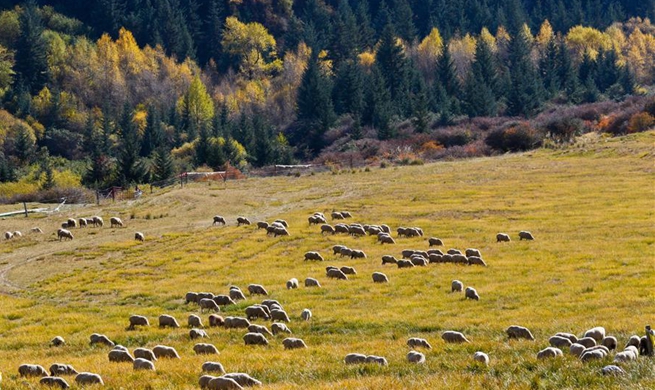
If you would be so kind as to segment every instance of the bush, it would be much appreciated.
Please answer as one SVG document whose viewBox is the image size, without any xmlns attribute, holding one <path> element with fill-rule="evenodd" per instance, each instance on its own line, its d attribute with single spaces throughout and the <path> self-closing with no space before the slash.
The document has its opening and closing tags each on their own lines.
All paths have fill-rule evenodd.
<svg viewBox="0 0 655 390">
<path fill-rule="evenodd" d="M 437 142 L 447 148 L 455 146 L 463 146 L 467 144 L 473 140 L 471 132 L 467 130 L 463 129 L 455 129 L 451 130 L 443 130 L 435 132 L 435 136 L 434 137 Z"/>
<path fill-rule="evenodd" d="M 586 129 L 584 121 L 578 118 L 563 118 L 561 119 L 554 119 L 544 125 L 544 129 L 550 136 L 552 138 L 558 142 L 570 142 L 574 136 L 582 134 Z"/>
<path fill-rule="evenodd" d="M 514 152 L 530 150 L 540 146 L 544 136 L 539 132 L 532 128 L 526 123 L 510 124 L 507 128 L 502 128 L 491 131 L 485 139 L 485 143 L 492 148 L 504 152 Z"/>
<path fill-rule="evenodd" d="M 647 112 L 635 113 L 630 119 L 627 128 L 627 133 L 634 133 L 646 131 L 655 125 L 655 119 L 652 115 Z"/>
</svg>

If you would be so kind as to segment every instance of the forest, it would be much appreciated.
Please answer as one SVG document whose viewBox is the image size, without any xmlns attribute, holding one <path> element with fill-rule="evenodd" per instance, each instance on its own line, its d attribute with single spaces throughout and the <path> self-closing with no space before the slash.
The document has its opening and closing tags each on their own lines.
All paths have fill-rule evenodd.
<svg viewBox="0 0 655 390">
<path fill-rule="evenodd" d="M 605 0 L 472 0 L 109 0 L 9 1 L 0 1 L 0 198 L 7 202 L 20 193 L 52 193 L 53 189 L 84 186 L 96 188 L 161 182 L 187 170 L 224 170 L 228 165 L 247 171 L 274 164 L 313 162 L 324 164 L 420 164 L 427 160 L 481 156 L 560 144 L 588 131 L 622 134 L 650 129 L 655 123 L 655 27 L 650 21 L 655 15 L 655 1 Z"/>
</svg>

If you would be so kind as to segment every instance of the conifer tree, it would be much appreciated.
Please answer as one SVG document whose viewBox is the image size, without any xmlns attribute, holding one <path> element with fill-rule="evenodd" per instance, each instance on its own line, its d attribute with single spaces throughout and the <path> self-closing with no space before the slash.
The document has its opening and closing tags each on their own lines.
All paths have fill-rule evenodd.
<svg viewBox="0 0 655 390">
<path fill-rule="evenodd" d="M 15 70 L 19 79 L 31 94 L 36 94 L 44 87 L 48 79 L 47 44 L 43 36 L 43 32 L 44 28 L 35 1 L 31 0 L 26 4 L 24 9 L 20 16 L 20 33 L 16 47 L 15 62 Z"/>
<path fill-rule="evenodd" d="M 470 117 L 479 116 L 496 116 L 498 108 L 496 93 L 498 89 L 498 76 L 496 70 L 496 65 L 491 51 L 486 41 L 479 39 L 476 49 L 475 57 L 464 85 L 467 113 Z"/>
<path fill-rule="evenodd" d="M 304 140 L 310 149 L 317 154 L 324 146 L 323 135 L 331 126 L 335 120 L 335 116 L 331 97 L 332 87 L 329 79 L 324 75 L 319 66 L 317 54 L 313 53 L 309 61 L 307 68 L 304 73 L 298 90 L 297 101 L 297 118 L 305 132 Z"/>
<path fill-rule="evenodd" d="M 168 179 L 173 176 L 174 172 L 174 163 L 171 155 L 167 148 L 163 147 L 159 147 L 155 152 L 152 170 L 153 170 L 152 174 L 154 181 L 160 181 Z"/>
<path fill-rule="evenodd" d="M 436 75 L 434 85 L 434 95 L 435 111 L 439 112 L 443 111 L 441 106 L 447 106 L 450 113 L 455 115 L 459 113 L 459 105 L 461 85 L 457 76 L 455 65 L 448 49 L 444 48 L 443 52 L 437 61 L 436 68 Z"/>
<path fill-rule="evenodd" d="M 530 49 L 527 37 L 521 31 L 512 39 L 509 52 L 510 60 L 509 65 L 510 81 L 510 85 L 508 93 L 508 113 L 511 115 L 532 115 L 540 107 L 543 100 L 543 87 L 541 83 L 541 79 L 531 61 L 530 56 Z"/>
<path fill-rule="evenodd" d="M 389 23 L 384 28 L 376 55 L 376 64 L 381 74 L 390 93 L 390 98 L 395 109 L 395 113 L 400 114 L 405 112 L 409 102 L 409 65 L 403 49 L 397 41 L 394 31 L 393 25 Z"/>
</svg>

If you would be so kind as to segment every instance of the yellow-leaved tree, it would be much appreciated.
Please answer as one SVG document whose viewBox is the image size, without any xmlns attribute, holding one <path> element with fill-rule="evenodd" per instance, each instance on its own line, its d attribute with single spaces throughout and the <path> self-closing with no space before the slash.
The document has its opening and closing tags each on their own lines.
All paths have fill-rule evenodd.
<svg viewBox="0 0 655 390">
<path fill-rule="evenodd" d="M 586 51 L 590 57 L 590 58 L 595 59 L 598 54 L 599 50 L 609 50 L 612 46 L 609 36 L 598 30 L 591 27 L 586 27 L 578 25 L 570 29 L 566 36 L 566 41 L 567 45 L 573 52 L 577 59 L 581 59 Z"/>
<path fill-rule="evenodd" d="M 443 39 L 438 29 L 435 26 L 431 31 L 419 44 L 415 52 L 416 63 L 419 70 L 430 85 L 434 78 L 434 68 L 438 58 L 442 54 L 444 46 Z"/>
<path fill-rule="evenodd" d="M 250 23 L 242 23 L 235 17 L 227 17 L 225 23 L 225 27 L 221 44 L 225 51 L 236 59 L 240 72 L 250 79 L 257 78 L 277 70 L 281 69 L 281 61 L 277 58 L 276 47 L 276 42 L 274 38 L 262 24 L 254 22 Z"/>
<path fill-rule="evenodd" d="M 188 126 L 189 136 L 191 140 L 195 138 L 196 132 L 202 128 L 209 129 L 214 114 L 214 105 L 211 97 L 208 93 L 205 86 L 200 79 L 199 76 L 195 76 L 190 85 L 187 91 L 178 101 L 178 109 L 183 117 L 187 118 L 188 122 Z"/>
</svg>

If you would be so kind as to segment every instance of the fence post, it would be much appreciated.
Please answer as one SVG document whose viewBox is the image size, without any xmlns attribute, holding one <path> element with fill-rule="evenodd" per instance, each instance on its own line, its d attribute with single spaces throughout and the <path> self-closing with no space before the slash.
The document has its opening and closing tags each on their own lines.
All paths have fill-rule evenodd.
<svg viewBox="0 0 655 390">
<path fill-rule="evenodd" d="M 26 204 L 26 202 L 23 202 L 25 214 L 26 219 L 28 216 L 28 212 Z"/>
<path fill-rule="evenodd" d="M 99 190 L 96 189 L 95 193 L 96 197 L 96 202 L 99 207 L 100 204 L 100 195 Z"/>
</svg>

